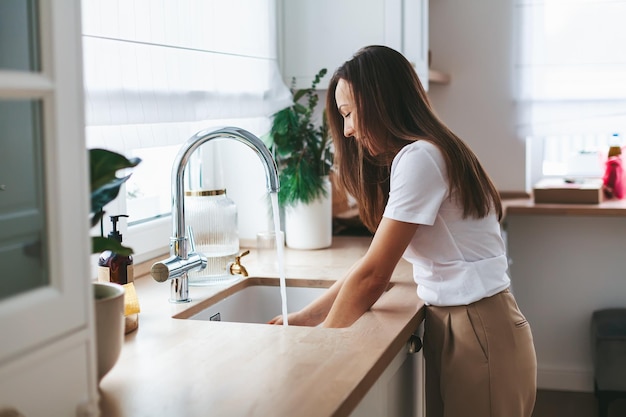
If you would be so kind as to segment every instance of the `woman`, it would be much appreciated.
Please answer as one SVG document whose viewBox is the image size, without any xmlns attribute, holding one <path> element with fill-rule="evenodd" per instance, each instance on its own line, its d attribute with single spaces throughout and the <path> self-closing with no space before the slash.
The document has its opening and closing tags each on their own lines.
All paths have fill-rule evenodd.
<svg viewBox="0 0 626 417">
<path fill-rule="evenodd" d="M 374 235 L 367 253 L 321 297 L 302 310 L 289 315 L 289 324 L 348 327 L 370 308 L 382 294 L 399 259 L 403 257 L 412 264 L 419 297 L 425 302 L 424 351 L 426 363 L 426 404 L 428 417 L 505 417 L 530 416 L 534 406 L 536 387 L 536 360 L 530 328 L 509 290 L 510 280 L 507 274 L 507 260 L 499 225 L 502 209 L 498 192 L 472 151 L 437 118 L 412 66 L 400 53 L 384 46 L 368 46 L 338 68 L 329 84 L 326 111 L 335 148 L 335 162 L 341 187 L 357 200 L 361 219 Z M 271 323 L 281 323 L 278 316 Z"/>
</svg>

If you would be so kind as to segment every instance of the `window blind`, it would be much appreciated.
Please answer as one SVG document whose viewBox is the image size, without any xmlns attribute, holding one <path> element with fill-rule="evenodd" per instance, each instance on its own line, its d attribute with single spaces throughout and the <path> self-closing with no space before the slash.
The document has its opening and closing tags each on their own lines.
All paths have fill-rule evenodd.
<svg viewBox="0 0 626 417">
<path fill-rule="evenodd" d="M 111 139 L 123 142 L 118 148 L 130 149 L 139 147 L 172 145 L 186 140 L 194 126 L 215 120 L 266 117 L 291 104 L 291 93 L 282 80 L 277 62 L 276 5 L 273 0 L 82 0 L 85 104 L 88 146 L 106 145 Z"/>
<path fill-rule="evenodd" d="M 517 95 L 520 114 L 520 133 L 521 137 L 554 135 L 607 134 L 623 131 L 626 126 L 626 74 L 626 33 L 623 29 L 623 18 L 626 14 L 626 0 L 516 0 L 518 47 L 516 71 L 519 82 Z"/>
</svg>

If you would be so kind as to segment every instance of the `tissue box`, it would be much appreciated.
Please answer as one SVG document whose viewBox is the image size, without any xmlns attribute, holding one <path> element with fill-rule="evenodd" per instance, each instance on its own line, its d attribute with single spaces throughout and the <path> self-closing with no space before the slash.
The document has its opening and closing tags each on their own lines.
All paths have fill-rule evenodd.
<svg viewBox="0 0 626 417">
<path fill-rule="evenodd" d="M 533 193 L 535 203 L 570 204 L 599 204 L 602 199 L 602 179 L 588 179 L 572 181 L 567 181 L 561 178 L 555 178 L 553 179 L 543 179 L 534 186 Z"/>
</svg>

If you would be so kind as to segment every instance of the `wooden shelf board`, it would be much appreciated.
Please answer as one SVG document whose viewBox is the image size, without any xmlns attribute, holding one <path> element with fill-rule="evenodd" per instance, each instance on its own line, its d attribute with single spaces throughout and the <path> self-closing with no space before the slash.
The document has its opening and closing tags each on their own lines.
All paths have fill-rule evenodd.
<svg viewBox="0 0 626 417">
<path fill-rule="evenodd" d="M 451 79 L 450 75 L 437 70 L 429 69 L 429 82 L 435 84 L 441 84 L 446 85 L 450 83 Z"/>
</svg>

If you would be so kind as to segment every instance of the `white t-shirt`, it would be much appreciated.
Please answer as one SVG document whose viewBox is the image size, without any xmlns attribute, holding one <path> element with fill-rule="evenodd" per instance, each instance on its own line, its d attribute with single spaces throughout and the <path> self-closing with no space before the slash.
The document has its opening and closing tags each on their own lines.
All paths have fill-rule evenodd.
<svg viewBox="0 0 626 417">
<path fill-rule="evenodd" d="M 383 215 L 387 218 L 420 225 L 403 256 L 408 261 L 413 265 L 413 277 L 418 286 L 417 292 L 420 298 L 428 304 L 439 306 L 466 305 L 502 291 L 510 285 L 510 279 L 507 274 L 507 258 L 498 220 L 494 211 L 482 219 L 470 217 L 463 219 L 463 209 L 451 196 L 444 157 L 436 146 L 426 140 L 420 140 L 404 147 L 392 161 L 389 199 Z"/>
</svg>

